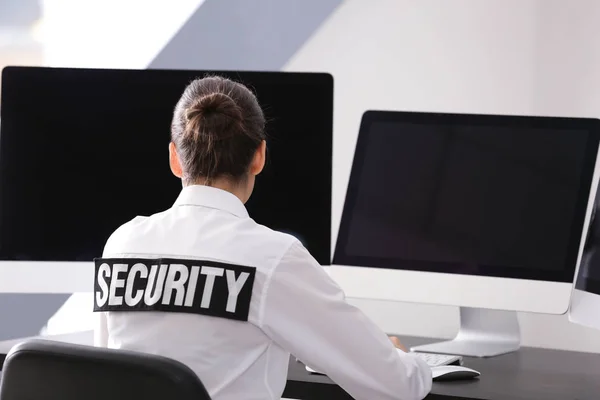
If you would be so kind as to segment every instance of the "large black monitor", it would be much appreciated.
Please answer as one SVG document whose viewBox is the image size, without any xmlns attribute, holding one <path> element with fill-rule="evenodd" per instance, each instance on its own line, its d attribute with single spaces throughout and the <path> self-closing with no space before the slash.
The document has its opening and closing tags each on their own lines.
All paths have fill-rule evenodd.
<svg viewBox="0 0 600 400">
<path fill-rule="evenodd" d="M 101 254 L 107 237 L 119 226 L 137 215 L 148 215 L 170 208 L 181 190 L 181 182 L 171 174 L 168 163 L 168 148 L 173 109 L 187 84 L 194 79 L 209 74 L 218 74 L 243 83 L 255 92 L 267 118 L 268 163 L 263 173 L 258 177 L 255 191 L 247 205 L 251 217 L 261 224 L 296 235 L 321 264 L 330 264 L 333 89 L 333 79 L 329 74 L 317 73 L 251 72 L 175 70 L 125 70 L 10 67 L 4 69 L 2 76 L 0 150 L 0 261 L 89 261 Z"/>
<path fill-rule="evenodd" d="M 590 211 L 588 207 L 600 140 L 600 123 L 593 119 L 521 116 L 370 111 L 363 116 L 332 264 L 332 274 L 349 296 L 456 306 L 461 306 L 461 329 L 455 340 L 422 347 L 415 350 L 475 356 L 494 356 L 519 349 L 520 335 L 516 311 L 561 314 L 567 312 L 575 269 L 581 253 L 584 222 Z"/>
<path fill-rule="evenodd" d="M 596 120 L 485 116 L 417 113 L 375 112 L 366 114 L 358 142 L 333 263 L 339 264 L 525 279 L 571 282 L 574 274 L 598 147 L 599 134 Z"/>
</svg>

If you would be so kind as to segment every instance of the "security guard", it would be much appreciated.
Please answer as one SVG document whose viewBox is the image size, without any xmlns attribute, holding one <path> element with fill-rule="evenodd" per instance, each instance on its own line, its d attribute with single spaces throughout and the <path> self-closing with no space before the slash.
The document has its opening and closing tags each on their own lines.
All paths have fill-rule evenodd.
<svg viewBox="0 0 600 400">
<path fill-rule="evenodd" d="M 250 218 L 244 206 L 265 163 L 264 116 L 255 96 L 243 85 L 221 77 L 209 77 L 193 81 L 186 89 L 175 109 L 171 129 L 170 166 L 174 175 L 182 179 L 184 186 L 172 209 L 147 217 L 138 217 L 118 228 L 107 241 L 102 259 L 96 260 L 94 304 L 98 325 L 95 330 L 96 345 L 162 355 L 184 362 L 197 373 L 214 400 L 279 399 L 285 387 L 290 353 L 313 368 L 323 372 L 358 400 L 422 399 L 431 390 L 432 378 L 430 368 L 416 356 L 397 349 L 387 336 L 360 311 L 346 302 L 342 291 L 296 238 L 259 225 Z"/>
</svg>

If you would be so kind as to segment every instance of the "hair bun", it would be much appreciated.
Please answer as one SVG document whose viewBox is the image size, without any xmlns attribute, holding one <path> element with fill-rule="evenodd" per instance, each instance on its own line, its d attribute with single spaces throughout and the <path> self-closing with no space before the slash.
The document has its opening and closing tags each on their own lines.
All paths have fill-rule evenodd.
<svg viewBox="0 0 600 400">
<path fill-rule="evenodd" d="M 201 97 L 189 108 L 186 114 L 188 121 L 197 120 L 205 120 L 209 117 L 215 116 L 223 116 L 233 121 L 241 123 L 243 119 L 242 113 L 240 108 L 232 98 L 226 94 L 218 92 L 214 92 Z"/>
</svg>

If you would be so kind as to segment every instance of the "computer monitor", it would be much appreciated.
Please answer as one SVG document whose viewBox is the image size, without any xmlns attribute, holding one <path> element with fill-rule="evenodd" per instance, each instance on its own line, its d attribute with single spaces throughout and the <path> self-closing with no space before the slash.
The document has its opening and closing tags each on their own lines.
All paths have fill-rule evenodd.
<svg viewBox="0 0 600 400">
<path fill-rule="evenodd" d="M 591 328 L 600 329 L 600 215 L 598 214 L 600 206 L 600 185 L 596 189 L 596 194 L 594 204 L 580 264 L 574 281 L 574 285 L 569 312 L 569 319 L 571 322 Z"/>
<path fill-rule="evenodd" d="M 332 75 L 320 73 L 254 72 L 170 70 L 123 70 L 11 67 L 3 70 L 0 139 L 0 291 L 73 293 L 91 291 L 93 280 L 93 258 L 101 256 L 106 239 L 117 227 L 138 215 L 148 215 L 170 208 L 181 190 L 181 181 L 172 175 L 168 163 L 168 145 L 170 141 L 170 125 L 175 105 L 189 82 L 209 74 L 222 75 L 243 83 L 254 90 L 267 118 L 267 166 L 257 179 L 255 190 L 247 206 L 250 216 L 259 223 L 297 236 L 321 264 L 328 265 L 331 259 L 331 192 L 332 158 L 333 82 Z"/>
<path fill-rule="evenodd" d="M 574 273 L 581 252 L 582 236 L 600 138 L 600 121 L 592 119 L 370 111 L 363 115 L 330 273 L 351 297 L 460 306 L 461 327 L 455 340 L 418 347 L 414 350 L 472 356 L 492 356 L 516 350 L 520 344 L 520 333 L 516 311 L 563 314 L 567 311 Z"/>
</svg>

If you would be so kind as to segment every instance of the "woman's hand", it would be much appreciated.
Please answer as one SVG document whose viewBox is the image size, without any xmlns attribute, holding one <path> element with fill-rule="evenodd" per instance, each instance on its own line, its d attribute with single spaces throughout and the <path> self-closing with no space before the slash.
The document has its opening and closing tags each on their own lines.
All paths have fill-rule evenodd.
<svg viewBox="0 0 600 400">
<path fill-rule="evenodd" d="M 397 337 L 393 336 L 389 336 L 390 341 L 394 344 L 395 347 L 405 352 L 409 352 L 408 351 L 400 341 Z"/>
</svg>

